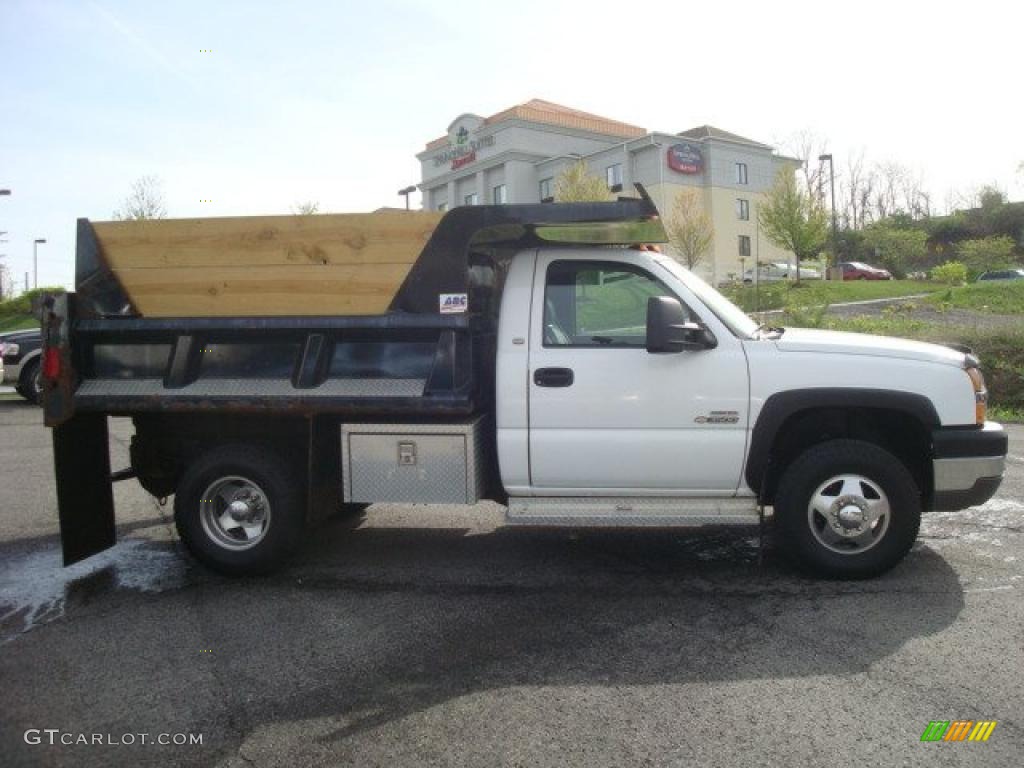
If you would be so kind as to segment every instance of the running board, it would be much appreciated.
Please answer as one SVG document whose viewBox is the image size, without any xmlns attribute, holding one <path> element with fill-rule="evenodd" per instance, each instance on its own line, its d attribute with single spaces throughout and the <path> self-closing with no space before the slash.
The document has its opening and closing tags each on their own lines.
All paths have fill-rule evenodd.
<svg viewBox="0 0 1024 768">
<path fill-rule="evenodd" d="M 528 526 L 602 527 L 692 527 L 712 525 L 757 525 L 760 520 L 756 498 L 654 498 L 518 497 L 509 499 L 506 515 L 506 524 Z"/>
</svg>

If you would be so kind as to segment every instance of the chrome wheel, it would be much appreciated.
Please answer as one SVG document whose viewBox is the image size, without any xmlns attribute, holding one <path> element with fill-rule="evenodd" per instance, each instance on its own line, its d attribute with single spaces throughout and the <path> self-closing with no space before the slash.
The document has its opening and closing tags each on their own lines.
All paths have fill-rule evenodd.
<svg viewBox="0 0 1024 768">
<path fill-rule="evenodd" d="M 226 549 L 238 551 L 254 547 L 265 537 L 271 521 L 271 507 L 264 491 L 255 483 L 243 477 L 229 476 L 217 479 L 209 485 L 200 498 L 200 520 L 204 531 L 211 541 Z"/>
<path fill-rule="evenodd" d="M 812 495 L 807 510 L 807 521 L 814 536 L 821 545 L 834 552 L 841 554 L 860 554 L 874 547 L 884 536 L 890 523 L 891 513 L 889 501 L 885 493 L 876 483 L 861 475 L 847 474 L 832 477 L 820 485 Z"/>
</svg>

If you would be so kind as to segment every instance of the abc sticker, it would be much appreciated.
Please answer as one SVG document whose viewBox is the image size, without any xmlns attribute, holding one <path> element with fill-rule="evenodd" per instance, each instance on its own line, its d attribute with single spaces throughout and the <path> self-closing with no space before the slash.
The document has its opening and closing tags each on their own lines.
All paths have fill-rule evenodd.
<svg viewBox="0 0 1024 768">
<path fill-rule="evenodd" d="M 464 313 L 468 310 L 468 294 L 464 293 L 457 293 L 453 294 L 439 294 L 439 308 L 441 314 Z"/>
</svg>

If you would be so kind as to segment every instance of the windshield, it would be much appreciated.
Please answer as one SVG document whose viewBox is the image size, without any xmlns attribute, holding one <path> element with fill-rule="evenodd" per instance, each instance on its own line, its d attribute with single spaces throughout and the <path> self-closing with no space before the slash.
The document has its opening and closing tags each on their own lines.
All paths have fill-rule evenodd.
<svg viewBox="0 0 1024 768">
<path fill-rule="evenodd" d="M 752 338 L 758 326 L 748 315 L 711 286 L 672 259 L 666 258 L 654 259 L 660 266 L 677 278 L 708 307 L 710 311 L 736 335 L 742 338 Z"/>
</svg>

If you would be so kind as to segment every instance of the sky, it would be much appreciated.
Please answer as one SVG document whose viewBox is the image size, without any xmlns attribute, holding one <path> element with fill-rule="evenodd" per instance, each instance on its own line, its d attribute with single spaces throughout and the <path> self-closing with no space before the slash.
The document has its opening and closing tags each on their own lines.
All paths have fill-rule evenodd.
<svg viewBox="0 0 1024 768">
<path fill-rule="evenodd" d="M 513 3 L 418 0 L 228 1 L 0 0 L 0 189 L 12 190 L 0 202 L 0 253 L 20 285 L 32 267 L 32 240 L 47 238 L 39 248 L 39 285 L 72 285 L 76 219 L 109 220 L 141 175 L 160 177 L 170 217 L 284 214 L 303 201 L 319 201 L 321 212 L 353 212 L 403 204 L 396 191 L 420 180 L 417 154 L 463 112 L 488 115 L 533 98 L 541 98 L 655 130 L 672 133 L 707 123 L 778 147 L 802 130 L 818 135 L 841 167 L 848 155 L 901 163 L 920 175 L 940 208 L 951 190 L 966 191 L 994 183 L 1015 199 L 1024 199 L 1024 104 L 1019 83 L 1024 2 L 975 2 L 736 0 L 720 3 L 517 0 Z"/>
</svg>

